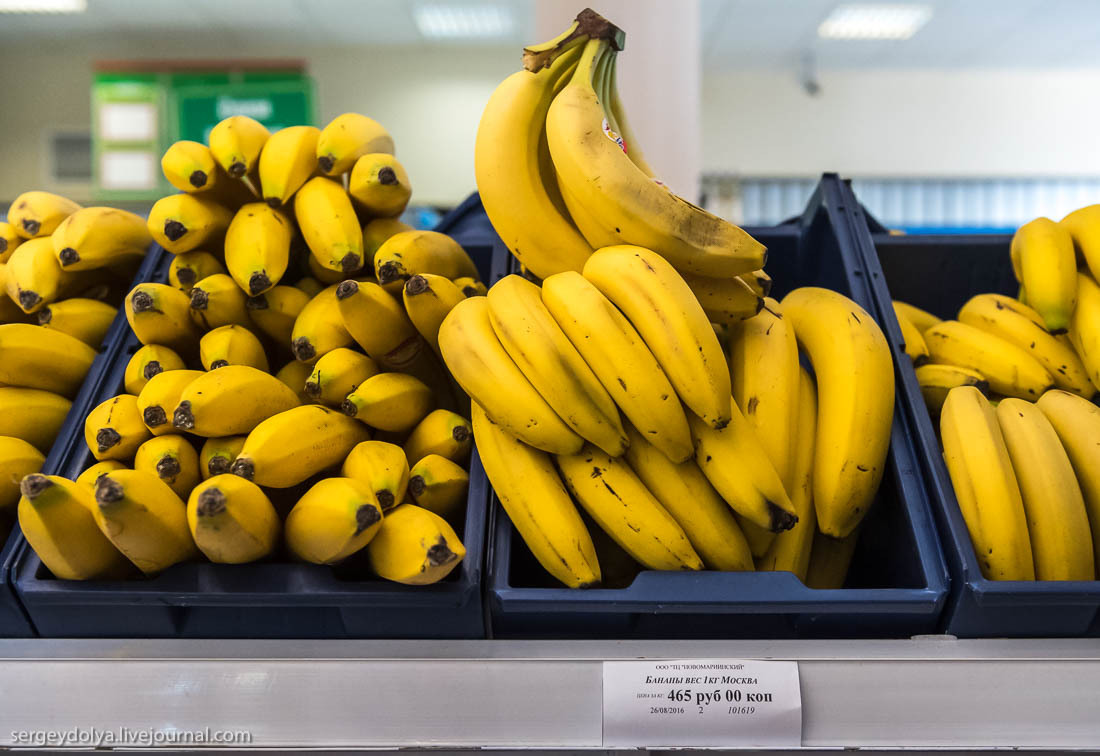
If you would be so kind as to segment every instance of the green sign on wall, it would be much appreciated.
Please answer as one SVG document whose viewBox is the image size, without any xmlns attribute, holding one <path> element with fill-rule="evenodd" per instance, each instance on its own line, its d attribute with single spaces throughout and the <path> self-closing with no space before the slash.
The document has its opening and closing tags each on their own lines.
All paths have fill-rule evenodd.
<svg viewBox="0 0 1100 756">
<path fill-rule="evenodd" d="M 294 125 L 310 125 L 315 123 L 312 84 L 305 78 L 295 81 L 177 87 L 174 91 L 176 114 L 175 122 L 178 126 L 178 138 L 206 143 L 211 129 L 224 118 L 235 115 L 246 115 L 259 121 L 272 131 Z"/>
</svg>

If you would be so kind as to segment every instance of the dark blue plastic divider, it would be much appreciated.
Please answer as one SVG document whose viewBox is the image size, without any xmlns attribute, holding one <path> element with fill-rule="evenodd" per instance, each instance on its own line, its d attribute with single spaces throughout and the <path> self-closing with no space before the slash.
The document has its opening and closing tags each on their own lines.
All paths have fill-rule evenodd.
<svg viewBox="0 0 1100 756">
<path fill-rule="evenodd" d="M 934 512 L 939 524 L 952 577 L 952 591 L 943 617 L 943 631 L 961 637 L 1100 637 L 1100 581 L 1033 582 L 988 580 L 983 577 L 945 464 L 934 424 L 923 402 L 912 366 L 906 363 L 901 371 L 897 394 L 912 422 Z M 915 305 L 950 320 L 972 295 L 990 292 L 1016 296 L 1018 288 L 1010 264 L 1008 235 L 895 236 L 869 233 L 865 226 L 859 241 L 874 288 L 878 316 L 894 345 L 904 343 L 891 306 L 892 297 Z M 854 215 L 862 213 L 856 204 Z"/>
<path fill-rule="evenodd" d="M 439 221 L 434 230 L 449 235 L 464 246 L 491 247 L 498 242 L 498 237 L 484 210 L 479 194 L 474 192 Z"/>
<path fill-rule="evenodd" d="M 118 313 L 104 338 L 97 355 L 81 387 L 73 401 L 72 407 L 43 465 L 42 472 L 46 474 L 56 474 L 62 461 L 67 455 L 74 436 L 82 438 L 84 418 L 93 407 L 101 380 L 125 339 L 128 329 L 124 311 L 120 304 Z M 0 552 L 0 637 L 28 637 L 34 635 L 34 629 L 18 599 L 18 595 L 14 585 L 14 566 L 26 542 L 16 521 Z M 134 282 L 146 280 L 167 253 L 157 245 L 153 245 L 135 275 Z"/>
<path fill-rule="evenodd" d="M 680 573 L 643 571 L 624 589 L 571 590 L 558 586 L 541 570 L 493 496 L 487 598 L 494 637 L 713 638 L 903 637 L 935 631 L 947 591 L 947 571 L 934 528 L 909 423 L 899 405 L 896 409 L 887 469 L 877 499 L 866 522 L 845 588 L 837 590 L 809 590 L 791 573 Z M 795 286 L 818 285 L 842 291 L 870 311 L 873 305 L 862 264 L 852 244 L 852 231 L 838 178 L 826 174 L 799 222 L 776 227 L 748 229 L 769 248 L 767 268 L 774 281 L 774 294 L 778 299 Z M 904 353 L 894 347 L 894 362 L 906 361 Z"/>
<path fill-rule="evenodd" d="M 388 638 L 468 639 L 485 637 L 482 586 L 487 520 L 487 503 L 480 460 L 475 451 L 471 464 L 471 485 L 465 522 L 456 528 L 468 552 L 464 562 L 446 579 L 430 586 L 406 586 L 363 575 L 362 569 L 347 575 L 327 566 L 275 561 L 236 566 L 194 562 L 175 566 L 156 577 L 123 581 L 67 581 L 55 579 L 23 540 L 15 557 L 12 574 L 17 594 L 39 634 L 44 637 L 215 638 Z M 89 408 L 121 391 L 126 364 L 139 345 L 123 317 L 121 342 L 90 397 Z M 73 478 L 94 461 L 83 443 L 83 414 L 77 422 L 67 423 L 65 452 L 56 461 L 51 471 Z M 466 247 L 484 276 L 492 276 L 490 247 Z M 166 255 L 144 280 L 166 281 L 170 255 Z"/>
</svg>

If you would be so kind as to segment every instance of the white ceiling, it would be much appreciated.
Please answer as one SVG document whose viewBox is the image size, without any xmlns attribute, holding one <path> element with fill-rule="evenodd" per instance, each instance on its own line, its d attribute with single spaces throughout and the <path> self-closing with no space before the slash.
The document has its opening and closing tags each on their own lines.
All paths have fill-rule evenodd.
<svg viewBox="0 0 1100 756">
<path fill-rule="evenodd" d="M 702 0 L 704 59 L 708 68 L 792 68 L 810 53 L 819 68 L 1100 68 L 1100 0 L 924 0 L 936 9 L 929 23 L 908 41 L 827 41 L 816 38 L 817 25 L 840 0 Z M 102 57 L 110 57 L 112 41 L 126 40 L 127 51 L 143 40 L 172 40 L 178 43 L 193 37 L 225 45 L 227 56 L 237 52 L 278 56 L 280 46 L 425 45 L 413 22 L 414 0 L 88 0 L 88 13 L 53 16 L 0 14 L 0 45 L 49 43 L 94 44 Z M 517 21 L 514 34 L 494 44 L 517 45 L 531 41 L 535 0 L 431 0 L 461 4 L 491 2 L 513 6 Z"/>
</svg>

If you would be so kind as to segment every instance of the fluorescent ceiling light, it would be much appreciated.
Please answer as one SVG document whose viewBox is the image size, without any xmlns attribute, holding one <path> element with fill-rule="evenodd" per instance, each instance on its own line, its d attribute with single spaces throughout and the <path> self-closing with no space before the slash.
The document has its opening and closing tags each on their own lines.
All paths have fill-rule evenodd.
<svg viewBox="0 0 1100 756">
<path fill-rule="evenodd" d="M 504 37 L 511 33 L 515 24 L 515 20 L 510 9 L 501 5 L 487 4 L 463 5 L 439 4 L 418 4 L 413 10 L 415 24 L 423 37 L 437 39 L 480 39 Z"/>
<path fill-rule="evenodd" d="M 45 13 L 52 14 L 85 12 L 87 8 L 87 0 L 0 0 L 0 13 Z"/>
<path fill-rule="evenodd" d="M 868 40 L 905 40 L 913 36 L 932 16 L 932 6 L 915 4 L 845 4 L 836 7 L 818 28 L 818 36 L 828 39 Z"/>
</svg>

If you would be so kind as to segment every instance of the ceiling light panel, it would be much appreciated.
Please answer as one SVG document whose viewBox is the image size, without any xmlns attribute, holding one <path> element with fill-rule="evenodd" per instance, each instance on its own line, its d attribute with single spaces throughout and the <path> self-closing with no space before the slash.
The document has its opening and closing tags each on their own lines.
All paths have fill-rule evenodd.
<svg viewBox="0 0 1100 756">
<path fill-rule="evenodd" d="M 916 4 L 844 4 L 835 8 L 818 28 L 818 36 L 827 39 L 856 40 L 905 40 L 913 36 L 932 16 L 932 6 Z"/>
<path fill-rule="evenodd" d="M 17 13 L 28 14 L 37 13 L 46 14 L 79 13 L 87 10 L 87 0 L 0 0 L 0 13 Z"/>
<path fill-rule="evenodd" d="M 415 23 L 421 35 L 430 39 L 454 40 L 469 39 L 486 39 L 507 37 L 514 30 L 516 21 L 510 8 L 502 5 L 490 4 L 417 4 L 413 11 Z"/>
</svg>

